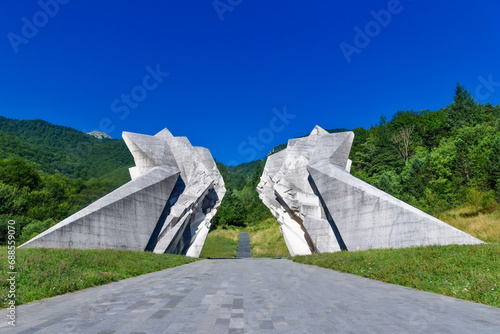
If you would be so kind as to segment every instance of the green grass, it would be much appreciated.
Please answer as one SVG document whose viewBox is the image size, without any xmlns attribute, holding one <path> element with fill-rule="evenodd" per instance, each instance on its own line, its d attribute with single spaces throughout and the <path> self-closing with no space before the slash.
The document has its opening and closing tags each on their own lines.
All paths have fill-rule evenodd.
<svg viewBox="0 0 500 334">
<path fill-rule="evenodd" d="M 237 256 L 239 235 L 240 232 L 248 232 L 249 234 L 252 257 L 264 257 L 289 256 L 289 252 L 279 229 L 279 224 L 274 218 L 258 222 L 248 227 L 240 228 L 231 226 L 227 229 L 221 228 L 217 228 L 209 233 L 206 240 L 202 251 L 200 257 L 209 258 L 232 258 Z"/>
<path fill-rule="evenodd" d="M 249 234 L 252 257 L 276 257 L 289 256 L 289 252 L 285 242 L 279 229 L 279 224 L 273 217 L 257 223 L 254 225 L 242 229 L 243 232 L 248 232 Z"/>
<path fill-rule="evenodd" d="M 469 207 L 464 207 L 462 208 L 456 209 L 445 212 L 437 216 L 438 218 L 455 227 L 485 242 L 500 242 L 500 210 L 496 210 L 491 213 L 484 213 L 470 214 L 473 210 Z"/>
<path fill-rule="evenodd" d="M 386 282 L 405 286 L 493 306 L 500 307 L 500 242 L 494 244 L 470 245 L 433 246 L 396 249 L 373 250 L 350 252 L 326 253 L 292 257 L 293 261 L 332 269 Z"/>
<path fill-rule="evenodd" d="M 205 258 L 233 258 L 237 256 L 239 235 L 239 231 L 237 228 L 223 229 L 220 228 L 212 231 L 209 233 L 203 247 L 200 257 Z"/>
<path fill-rule="evenodd" d="M 16 249 L 16 257 L 17 305 L 104 284 L 143 274 L 177 266 L 198 260 L 184 256 L 120 250 L 88 250 L 66 249 Z M 7 307 L 9 286 L 7 280 L 8 271 L 7 260 L 7 247 L 0 247 L 0 308 Z"/>
</svg>

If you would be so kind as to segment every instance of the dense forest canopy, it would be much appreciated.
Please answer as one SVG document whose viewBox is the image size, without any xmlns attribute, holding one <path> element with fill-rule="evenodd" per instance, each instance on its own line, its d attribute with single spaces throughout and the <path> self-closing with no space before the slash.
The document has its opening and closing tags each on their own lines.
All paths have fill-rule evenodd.
<svg viewBox="0 0 500 334">
<path fill-rule="evenodd" d="M 351 156 L 353 163 L 352 174 L 403 200 L 428 212 L 435 213 L 473 203 L 479 210 L 493 210 L 500 199 L 499 159 L 500 145 L 500 106 L 484 105 L 478 104 L 461 84 L 456 85 L 454 102 L 445 108 L 437 111 L 398 111 L 389 122 L 383 115 L 378 125 L 368 130 L 361 128 L 353 129 L 356 135 Z"/>
<path fill-rule="evenodd" d="M 368 129 L 354 128 L 355 137 L 350 157 L 353 162 L 351 174 L 429 213 L 434 214 L 466 205 L 472 206 L 477 213 L 497 210 L 500 199 L 500 106 L 477 103 L 465 87 L 457 83 L 453 102 L 445 108 L 435 111 L 397 111 L 390 120 L 382 114 L 379 123 Z M 18 227 L 16 231 L 19 243 L 23 242 L 84 207 L 129 180 L 128 168 L 134 165 L 133 158 L 122 140 L 98 139 L 71 128 L 54 125 L 41 120 L 20 121 L 0 117 L 0 216 L 0 244 L 5 243 L 7 219 L 15 219 Z M 265 158 L 236 166 L 217 165 L 225 181 L 227 192 L 212 226 L 245 226 L 272 216 L 259 198 L 256 189 L 265 164 Z M 273 148 L 271 154 L 286 148 L 286 143 Z M 347 129 L 333 129 L 328 132 L 339 132 Z"/>
<path fill-rule="evenodd" d="M 71 128 L 54 125 L 42 120 L 16 120 L 0 117 L 0 244 L 5 242 L 7 220 L 14 219 L 17 224 L 16 234 L 18 242 L 23 242 L 77 211 L 123 184 L 129 180 L 128 167 L 133 166 L 133 158 L 122 140 L 98 139 Z"/>
</svg>

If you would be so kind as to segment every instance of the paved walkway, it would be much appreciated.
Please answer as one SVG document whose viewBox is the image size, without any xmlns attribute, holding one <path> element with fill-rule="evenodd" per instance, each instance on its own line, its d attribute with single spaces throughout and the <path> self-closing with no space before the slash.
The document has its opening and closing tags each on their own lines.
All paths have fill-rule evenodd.
<svg viewBox="0 0 500 334">
<path fill-rule="evenodd" d="M 251 252 L 249 236 L 250 235 L 246 232 L 240 232 L 239 237 L 238 253 L 237 256 L 239 258 L 248 258 L 252 257 Z"/>
<path fill-rule="evenodd" d="M 7 330 L 6 310 L 0 312 L 0 333 L 90 333 L 94 334 L 187 333 L 391 333 L 500 333 L 500 309 L 397 286 L 325 269 L 293 263 L 287 259 L 243 259 L 206 260 L 118 282 L 20 306 L 15 330 Z"/>
</svg>

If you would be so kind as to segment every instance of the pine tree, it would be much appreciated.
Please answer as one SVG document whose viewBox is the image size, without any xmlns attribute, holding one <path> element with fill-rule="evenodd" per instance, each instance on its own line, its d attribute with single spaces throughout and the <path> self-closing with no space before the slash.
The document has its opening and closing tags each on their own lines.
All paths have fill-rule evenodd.
<svg viewBox="0 0 500 334">
<path fill-rule="evenodd" d="M 455 162 L 456 174 L 460 183 L 467 185 L 469 184 L 472 177 L 471 173 L 472 173 L 470 153 L 469 147 L 466 142 L 459 138 L 455 141 L 456 153 L 455 158 Z"/>
<path fill-rule="evenodd" d="M 450 127 L 455 128 L 459 128 L 465 126 L 473 126 L 481 122 L 482 120 L 481 110 L 468 90 L 463 86 L 458 81 L 455 90 L 454 102 L 447 109 L 447 120 Z"/>
</svg>

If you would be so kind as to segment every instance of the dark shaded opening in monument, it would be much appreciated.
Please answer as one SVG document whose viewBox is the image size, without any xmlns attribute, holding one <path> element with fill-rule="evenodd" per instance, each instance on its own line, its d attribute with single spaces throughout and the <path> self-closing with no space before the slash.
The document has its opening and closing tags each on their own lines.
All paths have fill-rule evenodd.
<svg viewBox="0 0 500 334">
<path fill-rule="evenodd" d="M 285 202 L 279 195 L 276 191 L 275 193 L 275 199 L 285 210 L 288 214 L 290 218 L 291 218 L 298 223 L 301 229 L 304 233 L 304 236 L 307 243 L 311 252 L 315 252 L 316 248 L 309 234 L 303 225 L 303 223 L 301 219 L 297 217 Z"/>
<path fill-rule="evenodd" d="M 179 197 L 183 192 L 186 186 L 180 175 L 179 176 L 176 182 L 167 202 L 160 216 L 153 232 L 144 251 L 148 251 L 152 252 L 156 246 L 159 234 L 163 227 L 165 222 L 171 211 L 171 207 L 176 203 Z"/>
<path fill-rule="evenodd" d="M 177 254 L 186 255 L 188 250 L 195 238 L 197 234 L 192 231 L 198 230 L 199 224 L 203 223 L 204 219 L 200 221 L 196 226 L 197 218 L 199 219 L 199 211 L 192 216 L 190 220 L 185 222 L 183 226 L 180 228 L 167 249 L 166 249 L 165 253 Z M 204 216 L 212 210 L 216 203 L 219 199 L 218 195 L 214 188 L 211 188 L 205 196 L 202 203 L 201 208 L 201 212 Z"/>
<path fill-rule="evenodd" d="M 314 181 L 311 176 L 308 176 L 308 180 L 311 186 L 314 193 L 319 199 L 325 213 L 325 215 L 333 231 L 341 250 L 348 250 L 335 223 L 328 209 L 315 184 Z"/>
</svg>

